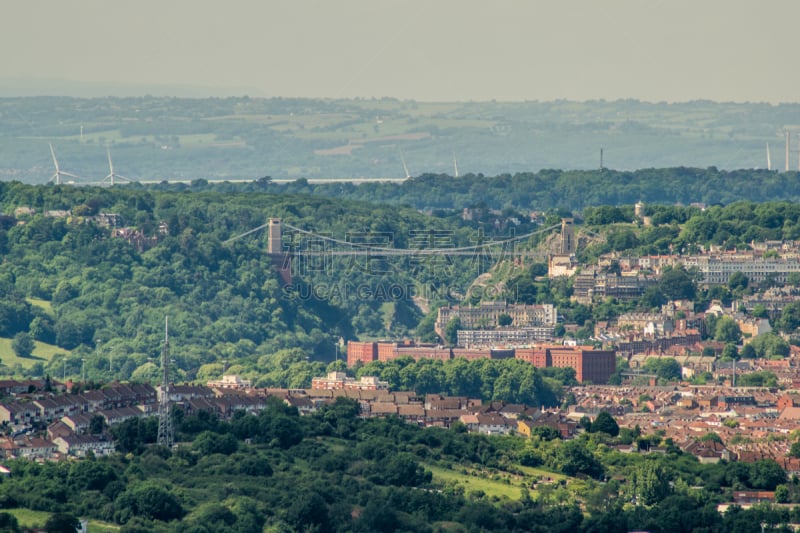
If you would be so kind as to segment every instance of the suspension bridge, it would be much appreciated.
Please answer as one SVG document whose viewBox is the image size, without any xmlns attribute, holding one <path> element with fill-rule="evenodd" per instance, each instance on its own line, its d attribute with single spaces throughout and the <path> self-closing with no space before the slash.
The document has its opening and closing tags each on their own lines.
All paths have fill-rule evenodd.
<svg viewBox="0 0 800 533">
<path fill-rule="evenodd" d="M 332 236 L 297 227 L 275 218 L 270 218 L 267 223 L 224 241 L 228 244 L 268 228 L 268 240 L 267 253 L 273 256 L 327 256 L 409 257 L 444 256 L 491 256 L 539 260 L 547 260 L 547 252 L 523 249 L 517 245 L 535 236 L 546 233 L 558 228 L 562 228 L 562 240 L 564 240 L 565 226 L 564 222 L 521 235 L 498 239 L 475 239 L 482 241 L 475 244 L 466 246 L 426 246 L 432 243 L 451 240 L 452 233 L 433 230 L 412 231 L 407 238 L 412 247 L 402 248 L 388 246 L 393 240 L 390 233 L 368 231 L 355 233 L 349 240 L 336 238 Z M 283 239 L 287 229 L 292 239 Z M 301 236 L 299 240 L 294 237 Z"/>
</svg>

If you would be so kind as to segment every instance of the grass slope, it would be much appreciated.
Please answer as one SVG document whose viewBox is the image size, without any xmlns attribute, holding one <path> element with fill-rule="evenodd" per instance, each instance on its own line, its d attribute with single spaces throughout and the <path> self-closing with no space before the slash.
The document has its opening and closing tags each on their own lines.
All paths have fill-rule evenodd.
<svg viewBox="0 0 800 533">
<path fill-rule="evenodd" d="M 442 467 L 425 464 L 425 468 L 433 473 L 433 482 L 436 484 L 449 485 L 463 488 L 465 494 L 480 491 L 489 497 L 506 498 L 512 500 L 519 500 L 521 496 L 522 481 L 514 479 L 507 475 L 503 475 L 503 479 L 498 480 L 490 478 L 488 473 L 470 469 L 465 469 L 466 473 L 463 471 L 446 469 Z"/>
<path fill-rule="evenodd" d="M 5 367 L 12 368 L 18 364 L 27 369 L 39 362 L 45 364 L 51 360 L 56 354 L 66 354 L 68 358 L 71 352 L 60 347 L 35 341 L 35 348 L 31 358 L 18 358 L 11 347 L 12 339 L 6 338 L 0 338 L 0 361 Z"/>
<path fill-rule="evenodd" d="M 50 301 L 40 299 L 36 298 L 27 298 L 27 300 L 31 305 L 36 306 L 44 310 L 49 316 L 53 316 L 52 305 Z"/>
<path fill-rule="evenodd" d="M 519 500 L 521 496 L 521 486 L 518 484 L 508 483 L 501 481 L 497 481 L 478 475 L 466 474 L 430 465 L 425 465 L 425 468 L 431 471 L 433 475 L 433 481 L 437 484 L 450 485 L 463 488 L 466 495 L 475 492 L 481 492 L 490 497 L 506 498 L 510 500 Z"/>
<path fill-rule="evenodd" d="M 43 528 L 51 513 L 20 508 L 1 510 L 15 516 L 20 526 L 26 528 L 36 529 Z M 119 531 L 120 527 L 115 525 L 94 520 L 89 520 L 88 533 L 110 533 Z"/>
<path fill-rule="evenodd" d="M 522 474 L 499 471 L 488 472 L 458 465 L 454 465 L 457 469 L 449 469 L 438 465 L 425 464 L 425 469 L 432 471 L 434 484 L 446 485 L 463 488 L 465 494 L 481 491 L 488 497 L 506 498 L 510 500 L 517 500 L 521 498 L 523 488 L 527 488 L 531 496 L 535 498 L 539 491 L 531 487 L 536 482 L 544 482 L 546 486 L 554 487 L 565 481 L 569 491 L 573 493 L 578 492 L 585 488 L 584 483 L 577 479 L 542 469 L 515 465 Z"/>
</svg>

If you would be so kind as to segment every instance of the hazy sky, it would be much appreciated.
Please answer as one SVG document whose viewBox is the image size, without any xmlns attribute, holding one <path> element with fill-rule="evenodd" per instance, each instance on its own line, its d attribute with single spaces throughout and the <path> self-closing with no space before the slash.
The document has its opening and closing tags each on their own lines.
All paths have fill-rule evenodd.
<svg viewBox="0 0 800 533">
<path fill-rule="evenodd" d="M 187 85 L 215 88 L 217 93 L 294 97 L 392 97 L 421 100 L 526 100 L 634 98 L 651 101 L 682 101 L 691 100 L 800 102 L 800 70 L 797 59 L 800 0 L 509 0 L 129 0 L 3 0 L 0 21 L 0 79 L 44 78 L 104 84 Z M 59 83 L 53 83 L 50 93 L 59 94 Z"/>
</svg>

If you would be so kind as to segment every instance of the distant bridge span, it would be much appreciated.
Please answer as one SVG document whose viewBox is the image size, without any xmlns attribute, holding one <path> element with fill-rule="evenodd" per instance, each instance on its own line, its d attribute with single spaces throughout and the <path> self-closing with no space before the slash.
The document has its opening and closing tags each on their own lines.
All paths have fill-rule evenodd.
<svg viewBox="0 0 800 533">
<path fill-rule="evenodd" d="M 517 249 L 515 245 L 535 235 L 545 233 L 561 226 L 557 224 L 527 234 L 500 240 L 492 240 L 469 246 L 456 247 L 396 248 L 339 239 L 293 226 L 272 217 L 267 223 L 231 238 L 223 243 L 228 244 L 264 229 L 268 227 L 268 253 L 274 256 L 327 256 L 410 257 L 435 256 L 470 256 L 493 255 L 491 250 L 501 249 L 493 254 L 499 257 L 507 256 L 531 259 L 545 259 L 548 255 L 543 252 Z M 284 246 L 283 235 L 284 228 L 307 236 L 311 242 L 311 246 Z M 363 234 L 380 236 L 380 232 L 366 232 Z M 325 248 L 317 247 L 314 243 L 324 243 Z M 423 232 L 419 237 L 426 237 Z"/>
</svg>

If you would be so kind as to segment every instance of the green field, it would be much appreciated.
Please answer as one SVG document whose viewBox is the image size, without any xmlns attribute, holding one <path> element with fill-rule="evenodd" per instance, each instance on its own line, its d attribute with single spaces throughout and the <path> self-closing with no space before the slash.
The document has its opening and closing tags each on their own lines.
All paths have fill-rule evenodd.
<svg viewBox="0 0 800 533">
<path fill-rule="evenodd" d="M 18 364 L 27 369 L 39 362 L 46 364 L 57 354 L 65 354 L 69 356 L 71 352 L 60 347 L 35 341 L 35 348 L 31 358 L 18 358 L 11 347 L 12 339 L 6 338 L 0 338 L 0 362 L 5 366 L 11 368 Z"/>
<path fill-rule="evenodd" d="M 481 491 L 488 497 L 506 498 L 512 500 L 519 500 L 521 496 L 521 486 L 517 483 L 507 483 L 502 481 L 498 481 L 485 477 L 478 472 L 468 473 L 464 473 L 426 464 L 425 468 L 431 471 L 433 475 L 433 482 L 438 483 L 452 485 L 463 488 L 466 495 L 475 492 Z"/>
<path fill-rule="evenodd" d="M 523 488 L 527 488 L 531 496 L 536 498 L 539 493 L 537 489 L 532 488 L 536 481 L 550 479 L 538 487 L 549 487 L 553 489 L 560 487 L 563 494 L 573 494 L 580 493 L 585 487 L 585 482 L 560 474 L 537 468 L 515 465 L 515 467 L 525 475 L 520 475 L 507 472 L 494 472 L 481 471 L 457 466 L 454 470 L 425 463 L 425 468 L 433 473 L 433 482 L 465 489 L 464 493 L 468 495 L 472 492 L 481 492 L 490 498 L 494 497 L 504 499 L 517 500 L 521 498 Z M 566 482 L 566 492 L 564 490 L 562 482 Z"/>
<path fill-rule="evenodd" d="M 4 509 L 3 511 L 15 516 L 21 526 L 30 528 L 37 527 L 42 527 L 51 513 L 40 511 L 35 511 L 27 509 Z"/>
<path fill-rule="evenodd" d="M 52 305 L 50 301 L 40 299 L 36 298 L 27 298 L 27 301 L 32 305 L 40 308 L 44 310 L 48 315 L 53 316 Z"/>
<path fill-rule="evenodd" d="M 11 368 L 18 364 L 26 369 L 31 367 L 38 362 L 45 364 L 49 362 L 57 354 L 65 354 L 69 356 L 71 352 L 57 346 L 43 343 L 38 341 L 34 341 L 35 347 L 31 358 L 18 358 L 11 347 L 12 339 L 4 338 L 0 338 L 0 363 L 6 367 Z M 50 301 L 36 298 L 26 298 L 31 305 L 39 308 L 49 315 L 53 316 L 52 306 Z"/>
<path fill-rule="evenodd" d="M 539 468 L 523 466 L 521 465 L 516 465 L 514 466 L 523 472 L 526 476 L 530 476 L 532 478 L 544 479 L 548 477 L 555 481 L 569 480 L 574 483 L 575 479 L 569 477 L 563 474 L 553 472 Z"/>
<path fill-rule="evenodd" d="M 4 509 L 3 511 L 15 516 L 20 526 L 26 528 L 42 528 L 49 517 L 51 513 L 20 508 L 14 509 Z M 120 531 L 120 527 L 115 525 L 93 520 L 89 520 L 88 533 L 107 533 Z"/>
</svg>

